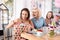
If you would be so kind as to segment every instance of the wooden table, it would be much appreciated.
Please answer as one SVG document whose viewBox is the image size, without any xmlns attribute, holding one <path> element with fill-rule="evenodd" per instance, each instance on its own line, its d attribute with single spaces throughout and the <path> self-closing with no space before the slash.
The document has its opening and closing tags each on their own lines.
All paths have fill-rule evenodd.
<svg viewBox="0 0 60 40">
<path fill-rule="evenodd" d="M 43 37 L 38 37 L 32 34 L 30 34 L 23 32 L 25 33 L 20 34 L 22 35 L 20 36 L 30 40 L 60 40 L 60 36 L 48 37 L 47 35 L 41 36 Z"/>
</svg>

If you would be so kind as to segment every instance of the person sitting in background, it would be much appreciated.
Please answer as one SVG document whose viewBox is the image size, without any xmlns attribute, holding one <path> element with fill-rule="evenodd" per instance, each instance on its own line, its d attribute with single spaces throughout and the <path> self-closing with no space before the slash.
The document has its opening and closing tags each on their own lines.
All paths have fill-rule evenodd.
<svg viewBox="0 0 60 40">
<path fill-rule="evenodd" d="M 51 20 L 54 18 L 53 13 L 52 11 L 49 11 L 46 16 L 45 23 L 46 21 L 46 26 L 48 26 L 48 24 L 51 24 Z"/>
<path fill-rule="evenodd" d="M 45 24 L 45 20 L 42 16 L 41 18 L 41 10 L 40 12 L 38 8 L 33 8 L 32 11 L 33 18 L 31 19 L 34 25 L 35 29 L 39 29 L 47 24 Z"/>
<path fill-rule="evenodd" d="M 12 35 L 14 35 L 14 39 L 12 40 L 22 40 L 19 38 L 21 38 L 20 34 L 21 36 L 21 32 L 23 29 L 23 32 L 27 32 L 32 31 L 30 30 L 34 28 L 34 26 L 32 22 L 29 18 L 30 18 L 30 13 L 28 9 L 27 8 L 23 8 L 21 11 L 20 16 L 21 17 L 14 20 L 10 23 L 8 24 L 6 28 L 9 29 L 7 28 L 14 27 L 14 32 L 12 33 L 16 33 Z M 21 26 L 23 26 L 23 28 L 22 29 L 21 31 Z M 23 25 L 20 25 L 21 24 Z"/>
<path fill-rule="evenodd" d="M 54 19 L 54 20 L 56 23 L 56 25 L 60 25 L 60 10 L 59 13 L 55 14 Z"/>
</svg>

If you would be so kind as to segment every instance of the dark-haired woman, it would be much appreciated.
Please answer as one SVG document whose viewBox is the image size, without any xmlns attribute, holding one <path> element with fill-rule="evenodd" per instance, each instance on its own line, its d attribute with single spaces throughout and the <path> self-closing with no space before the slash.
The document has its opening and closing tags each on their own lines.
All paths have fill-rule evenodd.
<svg viewBox="0 0 60 40">
<path fill-rule="evenodd" d="M 6 28 L 14 27 L 13 40 L 21 40 L 21 36 L 19 35 L 21 35 L 21 31 L 23 30 L 24 33 L 25 32 L 29 32 L 32 28 L 33 30 L 34 26 L 32 22 L 29 18 L 30 18 L 30 13 L 28 9 L 27 8 L 23 8 L 21 11 L 20 16 L 20 18 L 19 18 L 15 20 L 14 20 L 9 24 L 8 25 Z M 21 26 L 24 26 L 22 29 L 22 30 L 21 29 Z M 23 38 L 23 40 L 24 40 L 24 39 Z"/>
<path fill-rule="evenodd" d="M 45 19 L 47 27 L 50 23 L 51 24 L 52 19 L 54 18 L 53 13 L 52 11 L 49 11 L 46 16 L 46 19 Z"/>
</svg>

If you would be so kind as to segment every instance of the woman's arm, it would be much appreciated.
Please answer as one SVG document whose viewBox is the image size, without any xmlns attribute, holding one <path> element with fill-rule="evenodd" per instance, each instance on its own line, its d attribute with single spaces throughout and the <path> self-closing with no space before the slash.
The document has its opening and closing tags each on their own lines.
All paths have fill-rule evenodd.
<svg viewBox="0 0 60 40">
<path fill-rule="evenodd" d="M 14 25 L 14 21 L 12 21 L 6 26 L 6 30 L 7 29 L 13 26 Z"/>
<path fill-rule="evenodd" d="M 6 29 L 10 28 L 11 26 L 12 28 L 14 24 L 18 22 L 18 19 L 16 19 L 12 21 L 7 25 Z"/>
</svg>

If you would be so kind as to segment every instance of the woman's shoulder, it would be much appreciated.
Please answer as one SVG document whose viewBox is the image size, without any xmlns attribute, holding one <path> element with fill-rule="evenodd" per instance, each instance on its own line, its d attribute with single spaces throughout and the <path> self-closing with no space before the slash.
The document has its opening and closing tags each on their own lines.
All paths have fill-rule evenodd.
<svg viewBox="0 0 60 40">
<path fill-rule="evenodd" d="M 14 23 L 16 23 L 22 21 L 20 20 L 22 19 L 18 18 L 14 20 L 13 19 Z"/>
<path fill-rule="evenodd" d="M 41 17 L 40 20 L 45 20 L 45 18 Z"/>
</svg>

